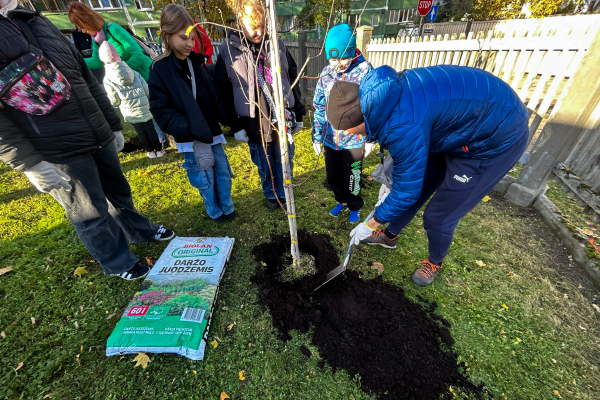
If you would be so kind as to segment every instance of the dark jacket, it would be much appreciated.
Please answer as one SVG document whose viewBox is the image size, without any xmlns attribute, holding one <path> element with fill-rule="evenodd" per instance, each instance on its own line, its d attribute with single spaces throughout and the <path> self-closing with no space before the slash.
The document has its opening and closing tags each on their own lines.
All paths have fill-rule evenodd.
<svg viewBox="0 0 600 400">
<path fill-rule="evenodd" d="M 254 83 L 256 78 L 248 75 L 254 74 L 253 65 L 246 60 L 253 60 L 250 51 L 240 38 L 238 32 L 229 33 L 228 40 L 221 45 L 215 69 L 215 80 L 219 88 L 227 116 L 227 124 L 233 133 L 245 129 L 251 142 L 262 144 L 258 114 L 252 107 L 244 105 L 247 103 L 246 96 L 256 97 L 257 92 L 264 96 Z M 281 40 L 279 44 L 281 57 L 285 53 L 285 59 L 281 61 L 282 66 L 287 65 L 287 71 L 282 71 L 283 87 L 289 87 L 296 80 L 298 73 L 297 64 Z M 306 108 L 301 99 L 301 93 L 297 84 L 292 90 L 292 95 L 288 101 L 296 116 L 296 121 L 301 121 L 306 112 Z M 270 132 L 268 120 L 263 118 L 263 127 L 265 139 L 270 142 Z M 234 58 L 233 64 L 228 67 L 227 63 L 230 58 L 229 51 Z M 263 113 L 269 116 L 270 110 L 264 109 Z M 267 106 L 264 98 L 258 103 Z M 267 38 L 266 45 L 268 49 L 270 42 Z"/>
<path fill-rule="evenodd" d="M 155 120 L 163 131 L 173 136 L 178 143 L 189 142 L 196 140 L 205 143 L 212 143 L 212 137 L 221 134 L 221 132 L 212 132 L 189 87 L 180 74 L 182 70 L 176 57 L 172 52 L 168 57 L 155 61 L 150 69 L 149 90 L 150 110 Z M 197 86 L 203 84 L 218 115 L 215 116 L 221 124 L 225 122 L 225 115 L 218 88 L 206 68 L 204 55 L 192 52 L 189 56 L 192 62 Z"/>
<path fill-rule="evenodd" d="M 71 98 L 49 114 L 41 116 L 30 115 L 8 106 L 0 109 L 0 161 L 8 164 L 18 171 L 24 171 L 42 161 L 57 162 L 73 155 L 88 152 L 109 145 L 114 139 L 113 131 L 117 131 L 122 129 L 118 115 L 110 103 L 103 88 L 98 83 L 86 65 L 82 56 L 61 32 L 45 17 L 34 11 L 18 8 L 8 13 L 9 18 L 20 18 L 26 21 L 37 40 L 45 57 L 49 60 L 64 74 L 71 86 Z M 0 15 L 0 69 L 25 53 L 29 52 L 29 44 L 19 28 L 7 19 Z"/>
<path fill-rule="evenodd" d="M 360 102 L 369 141 L 378 141 L 381 146 L 389 151 L 393 159 L 393 186 L 390 194 L 378 209 L 375 218 L 380 223 L 389 222 L 400 215 L 418 200 L 421 190 L 429 153 L 442 153 L 461 158 L 488 159 L 501 155 L 528 133 L 528 115 L 526 107 L 509 85 L 493 75 L 481 69 L 449 65 L 440 65 L 430 67 L 407 70 L 399 74 L 389 66 L 378 67 L 362 79 L 360 86 Z"/>
</svg>

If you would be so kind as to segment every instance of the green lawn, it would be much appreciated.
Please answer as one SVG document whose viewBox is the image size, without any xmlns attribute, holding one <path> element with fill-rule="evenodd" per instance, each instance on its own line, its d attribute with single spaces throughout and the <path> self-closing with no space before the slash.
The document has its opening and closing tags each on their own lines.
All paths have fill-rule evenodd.
<svg viewBox="0 0 600 400">
<path fill-rule="evenodd" d="M 253 247 L 287 231 L 289 222 L 281 211 L 268 211 L 264 204 L 257 174 L 246 145 L 230 140 L 226 148 L 235 175 L 233 190 L 238 221 L 217 226 L 206 216 L 199 193 L 188 184 L 181 157 L 172 148 L 164 158 L 150 160 L 141 152 L 121 156 L 122 167 L 132 187 L 137 208 L 156 222 L 175 230 L 179 236 L 231 236 L 237 239 L 222 284 L 209 341 L 219 336 L 221 343 L 216 349 L 209 347 L 205 360 L 195 362 L 173 355 L 152 355 L 148 369 L 134 368 L 133 355 L 107 358 L 104 354 L 106 340 L 139 284 L 107 276 L 86 252 L 60 208 L 48 195 L 37 193 L 22 175 L 0 165 L 0 268 L 12 266 L 15 270 L 0 276 L 0 399 L 218 399 L 223 390 L 233 399 L 372 399 L 360 389 L 359 378 L 318 366 L 319 357 L 306 358 L 298 349 L 303 343 L 317 354 L 308 334 L 297 334 L 288 342 L 279 341 L 268 311 L 257 304 L 257 288 L 248 281 L 258 266 L 250 253 Z M 410 275 L 427 254 L 427 242 L 420 215 L 410 224 L 400 238 L 397 251 L 358 248 L 350 265 L 367 280 L 378 274 L 367 263 L 376 260 L 384 264 L 383 280 L 404 288 L 408 296 L 418 302 L 417 295 L 439 304 L 437 312 L 452 323 L 451 332 L 456 341 L 454 348 L 473 382 L 483 384 L 495 399 L 600 399 L 599 349 L 600 315 L 572 281 L 556 271 L 569 260 L 536 213 L 507 205 L 499 197 L 482 204 L 460 222 L 444 271 L 432 286 L 418 289 L 410 280 Z M 323 188 L 324 170 L 322 164 L 304 185 L 295 189 L 299 228 L 330 235 L 341 256 L 346 247 L 351 227 L 347 220 L 330 218 L 326 212 L 335 204 L 331 193 Z M 307 178 L 316 162 L 307 129 L 297 139 L 295 164 L 296 183 Z M 166 244 L 132 245 L 139 256 L 157 258 Z M 368 208 L 377 201 L 378 185 L 370 181 L 364 195 Z M 72 272 L 83 265 L 89 272 L 78 279 Z M 378 158 L 370 156 L 367 171 L 374 169 Z M 455 388 L 448 398 L 461 398 L 460 391 Z M 227 326 L 235 322 L 235 327 L 228 333 Z M 246 380 L 238 379 L 242 369 Z"/>
</svg>

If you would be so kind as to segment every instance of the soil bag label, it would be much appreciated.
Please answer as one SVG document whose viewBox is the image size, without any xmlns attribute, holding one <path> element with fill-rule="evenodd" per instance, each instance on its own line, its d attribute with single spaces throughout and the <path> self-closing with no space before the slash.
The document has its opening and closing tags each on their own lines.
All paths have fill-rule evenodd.
<svg viewBox="0 0 600 400">
<path fill-rule="evenodd" d="M 218 286 L 233 247 L 234 238 L 184 238 L 176 237 L 170 243 L 156 263 L 123 313 L 121 318 L 107 341 L 107 356 L 140 352 L 180 354 L 194 360 L 203 359 L 212 313 L 213 305 L 218 293 Z"/>
</svg>

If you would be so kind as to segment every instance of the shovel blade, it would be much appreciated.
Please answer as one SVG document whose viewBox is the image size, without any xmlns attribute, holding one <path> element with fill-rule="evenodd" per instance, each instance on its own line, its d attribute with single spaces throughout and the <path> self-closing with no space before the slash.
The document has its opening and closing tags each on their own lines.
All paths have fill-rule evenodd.
<svg viewBox="0 0 600 400">
<path fill-rule="evenodd" d="M 325 278 L 325 279 L 318 287 L 314 289 L 312 293 L 313 293 L 317 290 L 336 277 L 341 274 L 346 270 L 347 266 L 347 264 L 342 264 L 328 273 Z"/>
</svg>

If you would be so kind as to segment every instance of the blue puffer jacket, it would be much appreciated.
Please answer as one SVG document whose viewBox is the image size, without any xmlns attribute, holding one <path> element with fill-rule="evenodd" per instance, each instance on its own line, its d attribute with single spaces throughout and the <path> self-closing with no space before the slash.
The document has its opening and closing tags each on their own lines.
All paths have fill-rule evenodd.
<svg viewBox="0 0 600 400">
<path fill-rule="evenodd" d="M 478 159 L 487 159 L 499 156 L 525 135 L 529 134 L 527 109 L 509 85 L 486 71 L 474 68 L 448 65 L 436 66 L 406 70 L 400 75 L 391 67 L 383 66 L 371 71 L 360 83 L 360 104 L 364 115 L 368 141 L 376 141 L 393 156 L 393 186 L 390 194 L 377 211 L 375 218 L 379 223 L 386 223 L 398 217 L 416 202 L 422 189 L 423 179 L 429 153 L 446 153 L 454 157 Z"/>
</svg>

